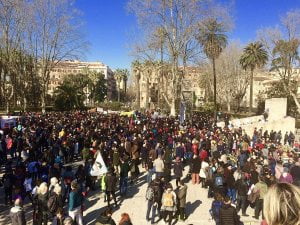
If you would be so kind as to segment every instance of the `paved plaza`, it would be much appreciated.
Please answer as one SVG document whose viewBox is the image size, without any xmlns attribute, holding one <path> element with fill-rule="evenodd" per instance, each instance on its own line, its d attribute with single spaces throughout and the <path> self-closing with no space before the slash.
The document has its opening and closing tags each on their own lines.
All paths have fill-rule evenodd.
<svg viewBox="0 0 300 225">
<path fill-rule="evenodd" d="M 123 200 L 117 197 L 119 203 L 121 200 L 121 205 L 117 208 L 114 209 L 113 217 L 116 222 L 119 222 L 120 217 L 123 212 L 127 212 L 130 216 L 134 225 L 152 224 L 149 222 L 147 223 L 145 218 L 147 207 L 147 203 L 145 197 L 147 187 L 146 178 L 146 173 L 142 168 L 141 170 L 142 174 L 134 184 L 130 185 L 129 184 L 128 197 Z M 194 185 L 189 181 L 187 184 L 188 188 L 187 199 L 187 206 L 186 210 L 188 218 L 185 222 L 175 221 L 173 219 L 173 224 L 182 225 L 214 225 L 215 223 L 211 218 L 209 212 L 212 200 L 207 198 L 207 189 L 201 188 L 201 185 Z M 89 193 L 89 197 L 85 202 L 86 209 L 84 212 L 84 225 L 95 224 L 95 220 L 107 205 L 98 187 L 97 190 Z M 0 204 L 0 224 L 10 224 L 9 213 L 8 207 Z M 246 212 L 251 216 L 241 218 L 245 225 L 259 225 L 260 223 L 251 217 L 255 212 L 249 207 Z M 27 224 L 32 224 L 32 208 L 28 203 L 25 206 Z M 159 225 L 164 225 L 163 219 L 155 224 Z M 175 178 L 171 181 L 174 188 L 175 186 Z M 1 202 L 3 202 L 3 195 L 1 192 Z M 185 176 L 188 169 L 186 167 L 185 172 Z M 156 221 L 159 219 L 156 216 Z"/>
</svg>

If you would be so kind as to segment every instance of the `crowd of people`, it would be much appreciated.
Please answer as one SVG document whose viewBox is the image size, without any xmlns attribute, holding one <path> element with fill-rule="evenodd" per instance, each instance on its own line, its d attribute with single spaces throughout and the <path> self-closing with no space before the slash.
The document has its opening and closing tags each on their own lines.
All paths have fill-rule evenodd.
<svg viewBox="0 0 300 225">
<path fill-rule="evenodd" d="M 83 216 L 84 200 L 91 190 L 97 188 L 95 183 L 99 183 L 104 194 L 107 206 L 95 220 L 95 224 L 116 224 L 112 218 L 113 210 L 118 207 L 120 198 L 126 198 L 129 183 L 134 184 L 140 175 L 140 169 L 146 170 L 148 187 L 146 192 L 147 208 L 145 219 L 154 223 L 161 219 L 170 224 L 175 220 L 186 220 L 188 214 L 186 209 L 187 183 L 190 179 L 191 185 L 199 185 L 199 188 L 207 188 L 207 198 L 214 198 L 210 211 L 212 217 L 217 225 L 242 225 L 241 218 L 237 213 L 241 210 L 241 217 L 247 217 L 248 207 L 255 208 L 253 218 L 258 219 L 262 215 L 262 223 L 270 225 L 284 225 L 300 223 L 299 210 L 300 162 L 298 152 L 293 150 L 296 145 L 294 133 L 285 134 L 283 139 L 280 131 L 265 131 L 256 128 L 252 134 L 246 134 L 242 128 L 221 128 L 214 126 L 213 119 L 209 114 L 196 115 L 190 121 L 180 124 L 176 118 L 166 117 L 154 117 L 152 113 L 143 114 L 137 113 L 132 117 L 125 117 L 88 112 L 38 114 L 29 114 L 19 118 L 15 127 L 4 131 L 0 143 L 1 164 L 5 166 L 5 172 L 2 179 L 6 205 L 15 205 L 11 210 L 10 215 L 13 224 L 26 224 L 22 204 L 28 200 L 33 206 L 33 224 L 47 224 L 48 220 L 55 224 L 85 224 Z M 100 177 L 93 177 L 90 172 L 100 153 L 109 171 Z M 119 225 L 129 225 L 133 223 L 127 213 L 123 213 Z M 77 167 L 71 165 L 76 160 L 82 160 L 83 164 Z M 281 208 L 276 208 L 276 204 L 281 204 Z M 170 182 L 175 179 L 174 187 Z M 110 204 L 112 197 L 114 204 Z"/>
</svg>

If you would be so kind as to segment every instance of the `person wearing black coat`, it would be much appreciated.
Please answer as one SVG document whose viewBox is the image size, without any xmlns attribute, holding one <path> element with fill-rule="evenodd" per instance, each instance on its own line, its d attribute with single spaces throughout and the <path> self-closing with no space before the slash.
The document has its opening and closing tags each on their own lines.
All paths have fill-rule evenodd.
<svg viewBox="0 0 300 225">
<path fill-rule="evenodd" d="M 232 205 L 231 207 L 231 202 L 229 197 L 227 195 L 224 200 L 224 204 L 223 205 L 220 209 L 220 215 L 219 213 L 220 219 L 220 225 L 240 225 L 240 220 L 236 210 Z"/>
<path fill-rule="evenodd" d="M 178 188 L 180 180 L 183 175 L 183 169 L 184 171 L 183 165 L 179 157 L 178 158 L 177 156 L 176 161 L 174 165 L 174 168 L 173 168 L 176 181 L 176 185 Z"/>
<path fill-rule="evenodd" d="M 237 199 L 237 213 L 241 208 L 242 210 L 242 215 L 245 216 L 250 216 L 246 214 L 247 205 L 248 201 L 247 199 L 248 195 L 247 194 L 249 189 L 248 186 L 246 178 L 244 174 L 242 174 L 242 177 L 236 181 Z"/>
<path fill-rule="evenodd" d="M 192 171 L 191 169 L 192 175 L 192 183 L 195 184 L 199 184 L 199 175 L 201 167 L 201 162 L 197 155 L 194 155 L 194 156 L 192 160 Z"/>
<path fill-rule="evenodd" d="M 116 206 L 117 206 L 117 202 L 115 192 L 116 190 L 117 178 L 115 174 L 112 170 L 107 173 L 107 174 L 104 181 L 105 181 L 106 192 L 107 198 L 108 207 L 110 207 L 110 203 L 111 197 L 110 198 L 111 194 L 113 198 Z"/>
<path fill-rule="evenodd" d="M 116 225 L 115 221 L 112 218 L 112 210 L 109 208 L 105 210 L 96 220 L 95 225 Z"/>
</svg>

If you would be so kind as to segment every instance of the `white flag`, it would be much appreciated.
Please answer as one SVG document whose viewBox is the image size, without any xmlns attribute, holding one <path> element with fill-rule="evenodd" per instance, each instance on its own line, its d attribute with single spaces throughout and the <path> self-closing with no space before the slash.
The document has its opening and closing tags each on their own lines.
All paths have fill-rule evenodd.
<svg viewBox="0 0 300 225">
<path fill-rule="evenodd" d="M 98 152 L 98 154 L 94 164 L 91 169 L 90 174 L 92 176 L 100 176 L 107 173 L 108 171 L 106 166 L 103 160 L 102 156 L 100 152 Z"/>
</svg>

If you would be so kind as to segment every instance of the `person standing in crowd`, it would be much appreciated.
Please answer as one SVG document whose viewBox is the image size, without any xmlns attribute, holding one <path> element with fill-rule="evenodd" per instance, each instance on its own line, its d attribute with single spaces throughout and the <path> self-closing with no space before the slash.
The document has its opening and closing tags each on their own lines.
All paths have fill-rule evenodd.
<svg viewBox="0 0 300 225">
<path fill-rule="evenodd" d="M 161 200 L 163 189 L 162 191 L 162 186 L 160 180 L 161 179 L 157 177 L 151 182 L 147 189 L 146 194 L 147 205 L 146 220 L 149 221 L 150 221 L 150 213 L 152 209 L 151 222 L 152 223 L 154 223 L 155 218 L 156 214 L 156 209 L 158 217 L 161 217 L 160 213 L 161 205 Z"/>
<path fill-rule="evenodd" d="M 180 158 L 178 157 L 176 157 L 176 161 L 174 165 L 174 168 L 173 169 L 176 181 L 176 187 L 178 187 L 182 176 L 183 176 L 183 172 L 184 168 Z"/>
<path fill-rule="evenodd" d="M 5 206 L 6 205 L 11 205 L 12 203 L 12 195 L 14 179 L 14 176 L 11 169 L 7 169 L 5 173 L 2 178 L 2 182 L 4 189 Z"/>
<path fill-rule="evenodd" d="M 201 162 L 197 155 L 194 155 L 192 161 L 192 170 L 191 168 L 192 176 L 192 184 L 199 184 L 199 175 L 201 167 Z"/>
<path fill-rule="evenodd" d="M 107 208 L 103 213 L 101 213 L 99 217 L 97 217 L 95 224 L 96 225 L 116 225 L 115 221 L 112 218 L 112 216 L 113 212 L 111 208 Z"/>
<path fill-rule="evenodd" d="M 106 191 L 107 201 L 108 207 L 110 207 L 110 203 L 111 197 L 112 196 L 116 207 L 118 206 L 117 203 L 115 191 L 116 191 L 117 178 L 113 170 L 114 169 L 110 169 L 108 173 L 106 174 L 105 179 L 105 183 Z"/>
<path fill-rule="evenodd" d="M 71 191 L 69 195 L 69 201 L 68 208 L 69 216 L 79 225 L 83 225 L 83 221 L 82 210 L 81 212 L 83 201 L 83 197 L 81 191 L 82 190 L 79 190 L 78 184 L 76 180 L 75 180 L 71 182 Z"/>
<path fill-rule="evenodd" d="M 66 216 L 65 216 L 63 208 L 58 208 L 52 221 L 52 225 L 62 225 L 64 224 L 64 220 L 68 217 Z"/>
<path fill-rule="evenodd" d="M 61 193 L 62 189 L 60 185 L 58 184 L 56 184 L 53 189 L 53 192 L 49 192 L 49 198 L 47 204 L 47 206 L 52 217 L 54 217 L 56 213 L 59 208 L 63 208 L 64 206 L 63 198 Z"/>
<path fill-rule="evenodd" d="M 300 187 L 300 157 L 296 159 L 296 161 L 295 165 L 293 165 L 290 171 L 291 176 L 292 175 L 294 183 L 293 181 L 294 186 L 295 185 L 299 187 Z"/>
<path fill-rule="evenodd" d="M 273 225 L 300 225 L 300 191 L 299 187 L 291 184 L 285 183 L 279 183 L 274 185 L 270 188 L 265 196 L 263 209 L 265 220 L 262 224 Z"/>
<path fill-rule="evenodd" d="M 224 203 L 220 209 L 220 225 L 241 225 L 239 217 L 235 208 L 231 205 L 231 201 L 229 197 L 227 196 L 225 196 L 224 201 Z"/>
<path fill-rule="evenodd" d="M 247 201 L 248 201 L 247 199 L 248 195 L 247 194 L 249 190 L 248 183 L 247 184 L 247 179 L 244 173 L 242 173 L 241 178 L 236 181 L 237 197 L 237 211 L 238 213 L 241 208 L 242 210 L 242 216 L 250 216 L 246 214 L 247 204 L 248 206 Z"/>
<path fill-rule="evenodd" d="M 264 180 L 265 180 L 264 177 L 260 176 L 259 178 L 259 182 L 255 184 L 255 186 L 253 191 L 257 193 L 259 193 L 259 197 L 260 198 L 256 199 L 255 206 L 255 215 L 252 217 L 258 220 L 259 218 L 260 213 L 262 210 L 263 209 L 264 197 L 266 194 L 268 190 L 268 187 Z M 264 218 L 263 214 L 262 217 Z"/>
<path fill-rule="evenodd" d="M 187 187 L 181 179 L 179 182 L 179 186 L 177 190 L 177 202 L 178 208 L 177 206 L 177 211 L 179 215 L 179 219 L 182 221 L 184 221 L 186 219 L 186 215 L 185 210 L 186 205 Z"/>
<path fill-rule="evenodd" d="M 169 224 L 170 225 L 172 224 L 173 214 L 176 208 L 176 195 L 170 183 L 169 185 L 163 194 L 162 199 L 162 204 L 163 216 L 164 222 Z"/>
<path fill-rule="evenodd" d="M 120 169 L 120 181 L 119 185 L 120 189 L 120 194 L 122 197 L 126 196 L 127 192 L 128 180 L 128 174 L 130 170 L 130 168 L 129 164 L 127 160 L 123 158 L 121 158 Z"/>
<path fill-rule="evenodd" d="M 213 220 L 215 221 L 216 225 L 220 225 L 220 210 L 223 205 L 223 198 L 221 194 L 220 193 L 216 193 L 214 197 L 214 199 L 211 206 L 210 213 L 211 215 Z"/>
<path fill-rule="evenodd" d="M 153 165 L 156 176 L 157 177 L 162 177 L 164 172 L 164 163 L 162 159 L 162 156 L 160 155 L 158 155 L 158 158 L 154 160 Z"/>
<path fill-rule="evenodd" d="M 289 173 L 289 169 L 286 167 L 284 167 L 283 170 L 283 172 L 280 177 L 279 180 L 280 183 L 288 183 L 292 184 L 293 182 L 293 178 L 291 174 Z"/>
<path fill-rule="evenodd" d="M 14 205 L 15 205 L 12 209 L 11 207 L 10 214 L 11 224 L 14 225 L 26 225 L 25 213 L 22 207 L 22 203 L 21 199 L 16 199 Z"/>
<path fill-rule="evenodd" d="M 130 217 L 127 213 L 123 213 L 121 214 L 121 218 L 119 224 L 120 225 L 133 225 L 131 221 Z"/>
<path fill-rule="evenodd" d="M 48 202 L 48 190 L 47 183 L 44 182 L 40 184 L 40 185 L 38 188 L 37 193 L 34 198 L 34 204 L 36 207 L 36 212 L 37 224 L 40 225 L 47 225 L 49 213 L 47 204 Z"/>
<path fill-rule="evenodd" d="M 147 184 L 149 185 L 151 183 L 152 179 L 152 177 L 155 171 L 154 172 L 153 160 L 151 155 L 150 155 L 147 162 L 146 166 L 147 174 Z"/>
</svg>

